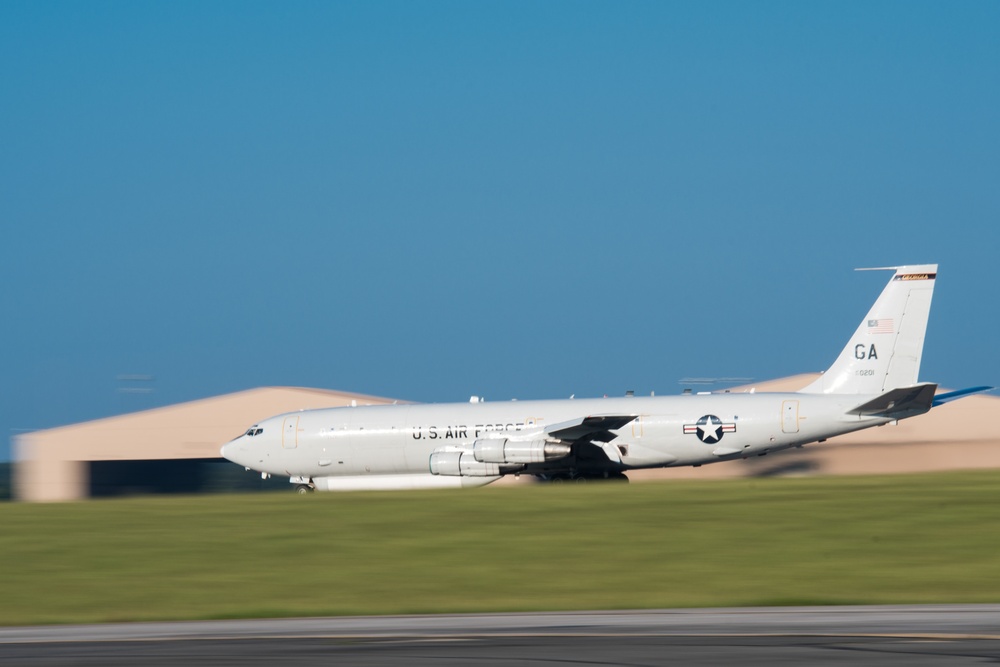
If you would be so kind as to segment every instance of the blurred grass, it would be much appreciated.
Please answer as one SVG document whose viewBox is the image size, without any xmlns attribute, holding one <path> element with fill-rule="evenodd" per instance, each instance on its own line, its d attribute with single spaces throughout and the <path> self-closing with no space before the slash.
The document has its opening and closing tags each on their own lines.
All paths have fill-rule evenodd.
<svg viewBox="0 0 1000 667">
<path fill-rule="evenodd" d="M 0 625 L 234 617 L 807 604 L 1000 602 L 1000 471 L 911 476 L 504 487 L 475 490 L 337 494 L 158 497 L 51 505 L 0 503 Z"/>
</svg>

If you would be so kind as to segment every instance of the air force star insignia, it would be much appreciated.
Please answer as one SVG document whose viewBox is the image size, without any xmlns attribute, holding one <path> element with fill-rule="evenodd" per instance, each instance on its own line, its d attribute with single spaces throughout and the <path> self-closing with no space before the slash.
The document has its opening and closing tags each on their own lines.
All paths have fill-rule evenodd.
<svg viewBox="0 0 1000 667">
<path fill-rule="evenodd" d="M 719 442 L 725 433 L 736 432 L 736 423 L 723 423 L 716 415 L 705 415 L 698 419 L 696 423 L 692 424 L 685 424 L 682 431 L 686 434 L 696 434 L 701 441 L 707 444 L 713 444 Z"/>
</svg>

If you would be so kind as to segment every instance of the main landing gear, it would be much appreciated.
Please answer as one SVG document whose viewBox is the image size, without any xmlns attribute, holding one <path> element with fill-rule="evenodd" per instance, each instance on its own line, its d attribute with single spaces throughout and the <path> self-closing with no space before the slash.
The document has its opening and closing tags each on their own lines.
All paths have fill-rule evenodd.
<svg viewBox="0 0 1000 667">
<path fill-rule="evenodd" d="M 298 484 L 295 488 L 295 493 L 302 495 L 307 495 L 312 493 L 316 490 L 313 487 L 307 484 Z"/>
<path fill-rule="evenodd" d="M 538 476 L 543 480 L 552 483 L 574 482 L 578 483 L 593 482 L 613 482 L 628 483 L 628 478 L 624 473 L 616 472 L 584 473 L 570 472 Z"/>
</svg>

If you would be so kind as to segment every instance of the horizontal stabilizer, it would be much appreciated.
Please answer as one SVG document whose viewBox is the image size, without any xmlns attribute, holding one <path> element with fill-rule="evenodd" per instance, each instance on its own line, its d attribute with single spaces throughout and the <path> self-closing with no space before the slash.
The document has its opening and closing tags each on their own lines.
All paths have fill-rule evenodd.
<svg viewBox="0 0 1000 667">
<path fill-rule="evenodd" d="M 985 386 L 979 386 L 943 393 L 935 396 L 931 407 L 936 407 L 947 402 L 969 395 L 993 390 L 995 387 Z"/>
<path fill-rule="evenodd" d="M 883 417 L 893 419 L 901 419 L 914 416 L 928 412 L 932 406 L 937 385 L 933 383 L 927 383 L 912 386 L 893 389 L 848 411 L 848 413 L 866 417 Z"/>
<path fill-rule="evenodd" d="M 583 417 L 573 420 L 552 425 L 546 428 L 546 434 L 550 437 L 565 441 L 576 441 L 581 439 L 594 440 L 608 442 L 616 437 L 609 431 L 620 429 L 636 419 L 636 415 L 598 415 Z"/>
</svg>

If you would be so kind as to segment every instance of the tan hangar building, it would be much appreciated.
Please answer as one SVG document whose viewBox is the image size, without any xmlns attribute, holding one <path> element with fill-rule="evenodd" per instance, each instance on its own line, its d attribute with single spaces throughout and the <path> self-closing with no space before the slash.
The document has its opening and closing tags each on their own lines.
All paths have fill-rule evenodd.
<svg viewBox="0 0 1000 667">
<path fill-rule="evenodd" d="M 24 501 L 68 501 L 94 496 L 130 493 L 197 492 L 206 490 L 200 483 L 206 465 L 228 466 L 242 475 L 250 475 L 220 458 L 219 447 L 261 418 L 302 409 L 393 403 L 392 399 L 318 389 L 282 387 L 265 387 L 15 436 L 14 498 Z M 906 473 L 1000 467 L 1000 406 L 1000 398 L 980 394 L 945 404 L 919 417 L 834 438 L 823 443 L 761 457 L 719 463 L 696 468 L 671 468 L 628 472 L 631 480 L 710 479 L 753 476 Z M 755 391 L 797 391 L 818 376 L 810 374 L 755 384 Z M 528 483 L 533 478 L 505 478 L 500 484 Z"/>
<path fill-rule="evenodd" d="M 120 493 L 198 492 L 199 463 L 212 460 L 222 461 L 219 451 L 221 445 L 239 435 L 258 420 L 282 413 L 305 409 L 392 403 L 391 399 L 318 389 L 286 387 L 264 387 L 14 436 L 14 455 L 13 490 L 15 499 L 34 502 L 75 500 L 96 495 L 116 495 Z"/>
</svg>

